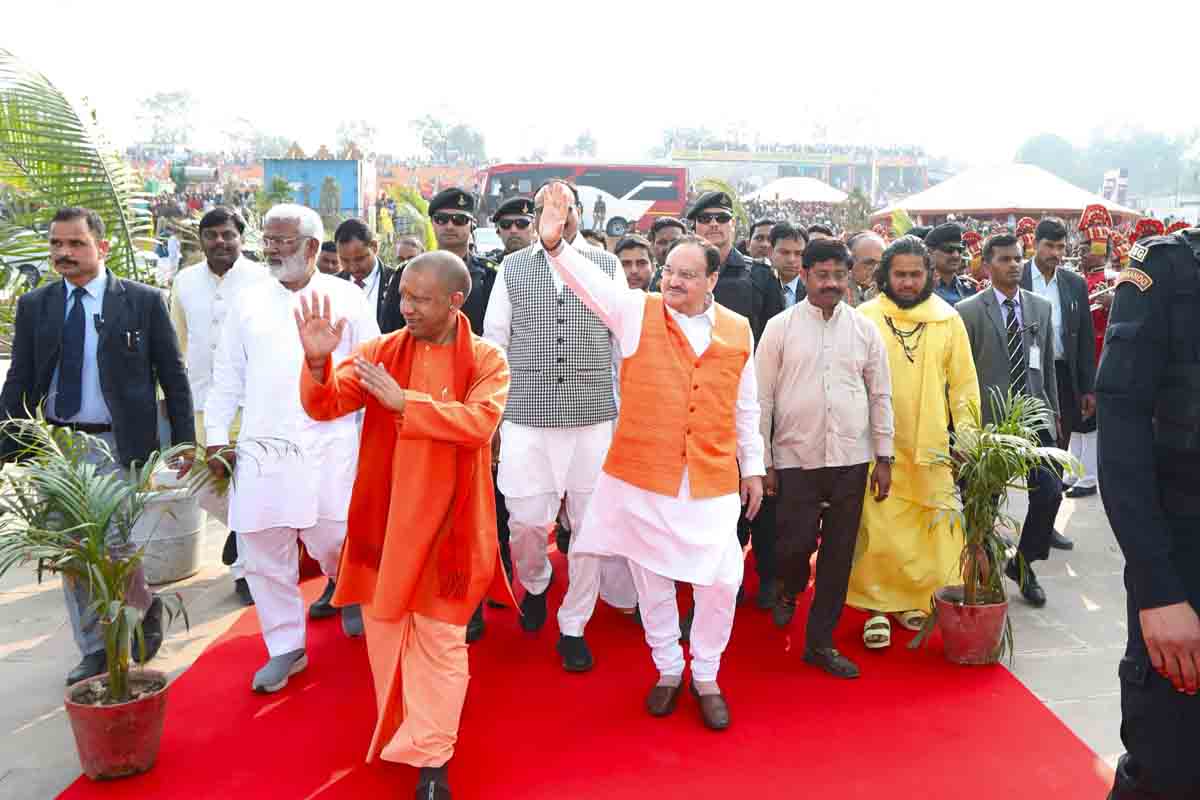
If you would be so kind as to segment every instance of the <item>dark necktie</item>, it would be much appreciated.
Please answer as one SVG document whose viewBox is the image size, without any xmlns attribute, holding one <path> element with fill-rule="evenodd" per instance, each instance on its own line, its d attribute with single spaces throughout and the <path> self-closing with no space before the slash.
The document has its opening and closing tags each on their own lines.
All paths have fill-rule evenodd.
<svg viewBox="0 0 1200 800">
<path fill-rule="evenodd" d="M 365 289 L 365 280 L 355 276 L 354 280 L 357 285 L 360 289 Z"/>
<path fill-rule="evenodd" d="M 1018 322 L 1016 302 L 1012 299 L 1004 300 L 1004 305 L 1007 311 L 1007 348 L 1010 367 L 1010 385 L 1014 393 L 1026 391 L 1026 369 L 1024 349 L 1020 327 Z"/>
<path fill-rule="evenodd" d="M 80 411 L 82 398 L 82 374 L 84 359 L 85 325 L 85 315 L 82 301 L 87 291 L 81 287 L 76 287 L 71 294 L 72 304 L 64 325 L 61 349 L 55 413 L 60 420 L 68 420 Z"/>
</svg>

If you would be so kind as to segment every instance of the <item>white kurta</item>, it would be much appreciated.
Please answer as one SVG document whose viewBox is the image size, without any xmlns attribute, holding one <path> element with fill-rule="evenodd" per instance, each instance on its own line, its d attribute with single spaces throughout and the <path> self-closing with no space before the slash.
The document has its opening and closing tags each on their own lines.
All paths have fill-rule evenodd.
<svg viewBox="0 0 1200 800">
<path fill-rule="evenodd" d="M 228 444 L 230 424 L 239 405 L 243 409 L 234 486 L 231 491 L 229 527 L 242 533 L 281 527 L 305 530 L 321 520 L 346 521 L 358 455 L 358 428 L 353 414 L 324 423 L 310 419 L 300 403 L 299 380 L 305 361 L 293 314 L 302 293 L 307 298 L 314 291 L 330 298 L 332 316 L 348 320 L 343 338 L 332 357 L 335 364 L 348 356 L 356 345 L 380 335 L 374 314 L 363 292 L 351 282 L 317 272 L 301 292 L 292 292 L 274 279 L 247 288 L 237 296 L 228 314 L 214 362 L 213 379 L 205 407 L 206 438 L 209 446 Z"/>
<path fill-rule="evenodd" d="M 742 563 L 735 529 L 741 509 L 738 493 L 703 499 L 692 498 L 686 465 L 679 493 L 675 498 L 650 492 L 602 472 L 590 504 L 583 532 L 571 546 L 582 553 L 622 556 L 661 576 L 702 585 L 739 582 Z M 583 302 L 607 325 L 616 338 L 623 358 L 634 356 L 639 345 L 648 295 L 610 279 L 567 244 L 551 262 Z M 753 355 L 747 359 L 740 377 L 735 413 L 739 465 L 742 477 L 764 476 L 764 446 L 759 430 L 760 413 Z M 702 355 L 710 344 L 716 314 L 711 307 L 698 316 L 688 317 L 667 308 L 697 355 Z M 626 403 L 619 412 L 641 418 L 640 424 L 652 424 L 652 410 L 632 408 Z"/>
</svg>

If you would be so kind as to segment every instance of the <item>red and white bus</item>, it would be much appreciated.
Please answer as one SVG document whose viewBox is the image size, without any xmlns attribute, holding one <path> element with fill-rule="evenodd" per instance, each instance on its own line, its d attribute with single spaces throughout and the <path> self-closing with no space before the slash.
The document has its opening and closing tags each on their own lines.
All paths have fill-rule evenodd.
<svg viewBox="0 0 1200 800">
<path fill-rule="evenodd" d="M 688 179 L 686 167 L 662 165 L 613 164 L 577 162 L 509 163 L 490 166 L 481 172 L 479 183 L 485 213 L 479 216 L 486 220 L 504 199 L 516 195 L 530 195 L 545 181 L 551 178 L 563 178 L 576 187 L 583 205 L 583 228 L 594 228 L 599 221 L 609 236 L 618 237 L 634 230 L 646 232 L 658 216 L 682 217 L 687 203 Z M 599 219 L 597 213 L 597 199 L 602 200 L 603 218 Z"/>
</svg>

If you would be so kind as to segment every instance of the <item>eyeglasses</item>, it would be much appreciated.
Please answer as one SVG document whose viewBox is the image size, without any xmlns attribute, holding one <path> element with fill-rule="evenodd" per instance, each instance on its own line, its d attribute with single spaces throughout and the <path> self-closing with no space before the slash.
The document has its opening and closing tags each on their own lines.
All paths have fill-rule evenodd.
<svg viewBox="0 0 1200 800">
<path fill-rule="evenodd" d="M 526 218 L 519 218 L 515 219 L 508 219 L 497 222 L 497 227 L 503 230 L 508 230 L 514 226 L 519 230 L 526 230 L 531 224 L 531 220 Z"/>
<path fill-rule="evenodd" d="M 669 267 L 664 267 L 661 271 L 661 278 L 667 279 L 673 276 L 688 282 L 694 281 L 701 277 L 699 273 L 692 271 L 677 271 L 673 270 Z"/>
<path fill-rule="evenodd" d="M 231 243 L 235 241 L 239 238 L 239 234 L 235 231 L 226 231 L 218 233 L 215 229 L 206 229 L 199 234 L 204 241 L 213 241 L 220 240 L 227 243 Z"/>
<path fill-rule="evenodd" d="M 465 226 L 474 220 L 470 216 L 460 213 L 450 214 L 438 212 L 432 215 L 433 222 L 438 225 L 444 225 L 452 223 L 456 226 Z"/>
<path fill-rule="evenodd" d="M 301 239 L 306 237 L 293 236 L 285 237 L 280 237 L 264 235 L 261 238 L 264 247 L 269 248 L 273 246 L 282 248 L 289 247 Z"/>
<path fill-rule="evenodd" d="M 720 224 L 725 224 L 731 221 L 733 218 L 731 214 L 724 212 L 719 212 L 715 213 L 701 213 L 697 215 L 696 219 L 699 224 L 712 224 L 714 221 Z"/>
</svg>

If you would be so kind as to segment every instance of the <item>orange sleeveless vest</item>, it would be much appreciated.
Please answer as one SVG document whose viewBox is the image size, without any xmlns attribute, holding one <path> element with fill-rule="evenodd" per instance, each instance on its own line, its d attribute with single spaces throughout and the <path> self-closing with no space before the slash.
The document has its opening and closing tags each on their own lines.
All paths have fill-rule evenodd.
<svg viewBox="0 0 1200 800">
<path fill-rule="evenodd" d="M 743 367 L 751 354 L 751 331 L 746 319 L 716 303 L 712 341 L 701 357 L 696 356 L 681 329 L 667 311 L 661 294 L 648 294 L 638 350 L 621 364 L 621 409 L 617 426 L 603 469 L 610 475 L 652 493 L 675 497 L 679 492 L 685 467 L 688 471 L 691 495 L 696 498 L 711 498 L 739 491 L 735 407 Z"/>
</svg>

